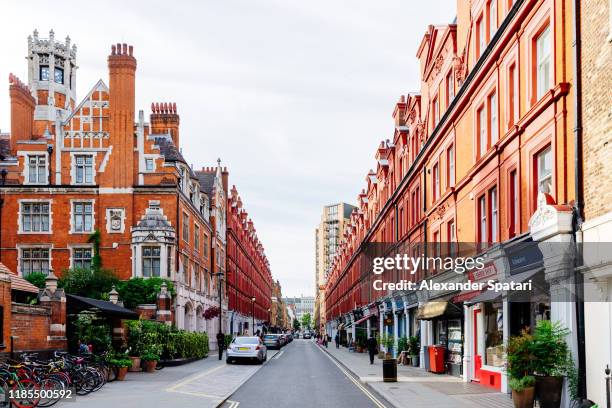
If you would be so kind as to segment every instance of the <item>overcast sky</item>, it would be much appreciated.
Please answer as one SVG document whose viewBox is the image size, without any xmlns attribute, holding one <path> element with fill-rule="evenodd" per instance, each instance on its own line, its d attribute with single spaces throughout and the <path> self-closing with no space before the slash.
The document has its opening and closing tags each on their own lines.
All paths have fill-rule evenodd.
<svg viewBox="0 0 612 408">
<path fill-rule="evenodd" d="M 181 141 L 184 157 L 197 168 L 214 165 L 219 156 L 230 171 L 230 185 L 236 184 L 271 263 L 273 276 L 280 280 L 284 295 L 314 295 L 314 232 L 324 205 L 341 201 L 355 204 L 357 194 L 364 185 L 366 172 L 374 166 L 374 153 L 379 141 L 393 136 L 392 112 L 399 95 L 419 89 L 416 52 L 428 24 L 444 24 L 453 21 L 457 0 L 369 0 L 293 0 L 119 1 L 105 2 L 9 1 L 0 5 L 0 79 L 5 82 L 10 71 L 26 81 L 27 37 L 36 27 L 44 38 L 52 27 L 61 41 L 68 35 L 77 46 L 77 104 L 100 77 L 108 84 L 106 60 L 112 43 L 132 43 L 138 63 L 136 85 L 137 105 L 148 117 L 151 101 L 176 101 L 181 121 Z M 8 84 L 4 82 L 0 99 L 0 130 L 8 131 L 10 127 Z"/>
</svg>

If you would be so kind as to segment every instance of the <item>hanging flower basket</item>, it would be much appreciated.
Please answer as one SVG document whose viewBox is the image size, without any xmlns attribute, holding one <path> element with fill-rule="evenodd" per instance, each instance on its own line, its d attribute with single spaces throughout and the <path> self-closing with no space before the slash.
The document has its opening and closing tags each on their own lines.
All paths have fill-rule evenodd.
<svg viewBox="0 0 612 408">
<path fill-rule="evenodd" d="M 203 312 L 203 316 L 206 320 L 210 320 L 219 316 L 220 314 L 220 308 L 216 306 L 211 306 Z"/>
</svg>

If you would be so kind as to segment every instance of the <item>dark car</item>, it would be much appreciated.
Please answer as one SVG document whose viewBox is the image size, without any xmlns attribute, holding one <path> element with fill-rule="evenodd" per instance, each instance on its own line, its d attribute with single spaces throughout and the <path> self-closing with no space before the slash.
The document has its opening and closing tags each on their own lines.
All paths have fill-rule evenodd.
<svg viewBox="0 0 612 408">
<path fill-rule="evenodd" d="M 263 338 L 263 342 L 269 350 L 270 349 L 280 349 L 282 346 L 280 336 L 277 334 L 265 334 Z"/>
<path fill-rule="evenodd" d="M 305 332 L 303 335 L 303 339 L 311 339 L 311 335 L 310 332 Z"/>
<path fill-rule="evenodd" d="M 281 344 L 281 347 L 285 346 L 287 343 L 287 341 L 283 334 L 276 334 L 276 337 L 277 335 Z"/>
<path fill-rule="evenodd" d="M 300 336 L 298 332 L 296 332 L 293 334 L 293 338 L 295 339 L 299 339 Z"/>
</svg>

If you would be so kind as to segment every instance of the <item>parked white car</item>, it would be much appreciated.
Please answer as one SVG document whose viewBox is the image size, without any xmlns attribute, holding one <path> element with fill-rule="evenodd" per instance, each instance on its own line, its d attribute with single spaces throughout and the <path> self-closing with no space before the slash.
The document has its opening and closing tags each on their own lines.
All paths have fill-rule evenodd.
<svg viewBox="0 0 612 408">
<path fill-rule="evenodd" d="M 239 360 L 254 360 L 259 364 L 261 364 L 267 360 L 267 349 L 259 337 L 255 336 L 241 336 L 233 339 L 226 351 L 226 362 L 229 364 Z"/>
</svg>

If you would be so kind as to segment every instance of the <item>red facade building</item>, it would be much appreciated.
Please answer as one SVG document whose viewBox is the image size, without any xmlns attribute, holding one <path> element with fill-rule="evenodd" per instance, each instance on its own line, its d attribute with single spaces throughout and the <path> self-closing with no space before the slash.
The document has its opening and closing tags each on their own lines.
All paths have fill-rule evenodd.
<svg viewBox="0 0 612 408">
<path fill-rule="evenodd" d="M 233 333 L 253 332 L 269 326 L 270 322 L 272 291 L 273 282 L 269 263 L 265 255 L 263 246 L 257 236 L 253 221 L 249 217 L 247 212 L 242 206 L 242 201 L 235 186 L 233 185 L 228 201 L 227 238 L 227 289 L 231 323 Z M 255 323 L 255 327 L 253 327 L 253 316 Z"/>
</svg>

